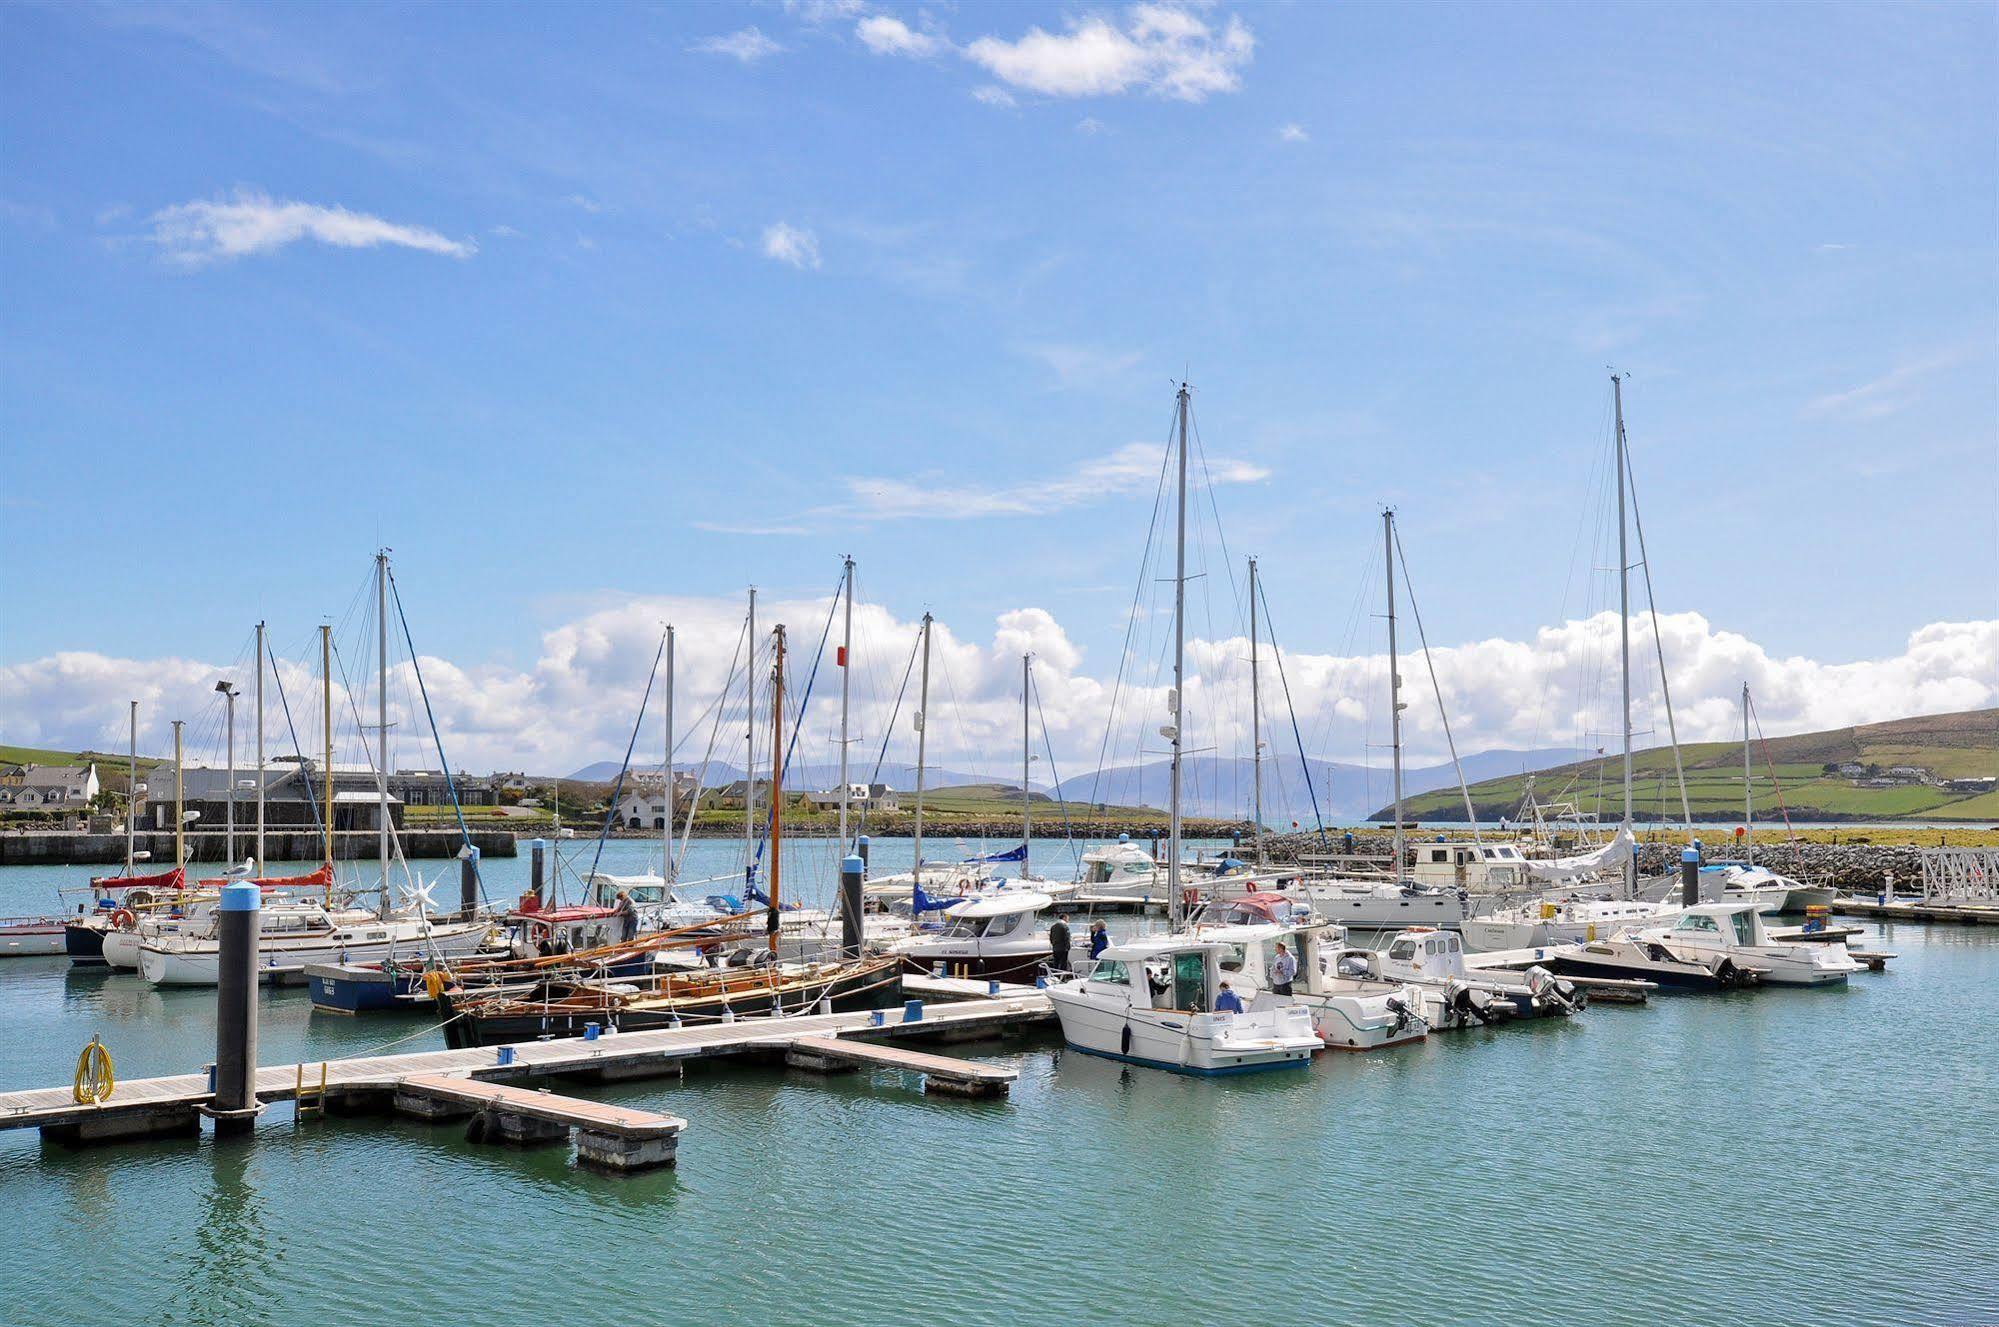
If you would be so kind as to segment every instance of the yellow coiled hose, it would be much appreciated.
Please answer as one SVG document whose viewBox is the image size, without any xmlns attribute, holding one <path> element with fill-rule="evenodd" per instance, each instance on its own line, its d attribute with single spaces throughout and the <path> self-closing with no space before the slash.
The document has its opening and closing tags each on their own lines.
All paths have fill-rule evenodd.
<svg viewBox="0 0 1999 1327">
<path fill-rule="evenodd" d="M 78 1104 L 99 1104 L 111 1097 L 115 1085 L 115 1073 L 112 1057 L 96 1036 L 79 1055 L 74 1081 L 74 1098 Z"/>
</svg>

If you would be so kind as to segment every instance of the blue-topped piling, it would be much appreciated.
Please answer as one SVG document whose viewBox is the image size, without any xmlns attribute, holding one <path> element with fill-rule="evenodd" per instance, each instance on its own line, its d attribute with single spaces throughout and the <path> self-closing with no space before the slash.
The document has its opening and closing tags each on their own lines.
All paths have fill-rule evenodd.
<svg viewBox="0 0 1999 1327">
<path fill-rule="evenodd" d="M 849 959 L 861 958 L 863 942 L 863 882 L 866 862 L 860 855 L 848 855 L 843 861 L 840 882 L 840 908 L 843 955 Z"/>
<path fill-rule="evenodd" d="M 1701 857 L 1699 849 L 1691 845 L 1683 849 L 1681 856 L 1682 901 L 1684 906 L 1691 907 L 1700 902 L 1699 889 L 1699 872 Z"/>
<path fill-rule="evenodd" d="M 217 1034 L 214 1096 L 206 1112 L 214 1119 L 217 1135 L 240 1134 L 250 1129 L 261 1109 L 255 1095 L 258 1030 L 258 996 L 261 890 L 254 884 L 239 882 L 224 886 L 217 908 L 218 935 Z"/>
</svg>

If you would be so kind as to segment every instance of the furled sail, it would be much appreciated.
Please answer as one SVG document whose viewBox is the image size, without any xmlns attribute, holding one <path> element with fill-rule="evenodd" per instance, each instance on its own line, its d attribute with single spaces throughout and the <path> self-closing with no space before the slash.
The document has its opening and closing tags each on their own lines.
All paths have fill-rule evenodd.
<svg viewBox="0 0 1999 1327">
<path fill-rule="evenodd" d="M 1525 863 L 1531 875 L 1538 880 L 1561 883 L 1620 867 L 1633 856 L 1634 842 L 1629 826 L 1621 826 L 1610 842 L 1587 854 L 1548 860 L 1529 860 Z"/>
</svg>

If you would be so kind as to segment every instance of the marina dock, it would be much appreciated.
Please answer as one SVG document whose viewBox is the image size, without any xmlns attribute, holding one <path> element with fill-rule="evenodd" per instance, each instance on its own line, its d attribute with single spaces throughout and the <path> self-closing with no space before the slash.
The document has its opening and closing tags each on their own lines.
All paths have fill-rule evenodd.
<svg viewBox="0 0 1999 1327">
<path fill-rule="evenodd" d="M 1024 987 L 1002 997 L 930 1005 L 914 999 L 901 1010 L 817 1014 L 520 1043 L 507 1046 L 343 1058 L 316 1065 L 264 1065 L 254 1072 L 259 1105 L 302 1098 L 332 1114 L 393 1108 L 432 1119 L 489 1113 L 500 1141 L 552 1141 L 556 1131 L 575 1129 L 584 1158 L 626 1169 L 638 1164 L 664 1164 L 686 1123 L 670 1117 L 514 1088 L 521 1081 L 548 1078 L 594 1083 L 679 1075 L 690 1060 L 797 1053 L 829 1063 L 898 1069 L 923 1074 L 930 1090 L 977 1096 L 1001 1095 L 1016 1076 L 1011 1071 L 913 1051 L 892 1043 L 977 1040 L 1050 1024 L 1055 1016 L 1046 996 Z M 215 1094 L 207 1074 L 195 1073 L 120 1082 L 102 1103 L 79 1102 L 70 1084 L 0 1094 L 0 1129 L 38 1128 L 46 1138 L 76 1146 L 138 1138 L 194 1135 Z"/>
<path fill-rule="evenodd" d="M 1839 914 L 1870 917 L 1885 921 L 1889 920 L 1999 925 L 1999 905 L 1970 903 L 1935 903 L 1919 899 L 1887 901 L 1843 896 L 1832 905 L 1832 910 Z"/>
</svg>

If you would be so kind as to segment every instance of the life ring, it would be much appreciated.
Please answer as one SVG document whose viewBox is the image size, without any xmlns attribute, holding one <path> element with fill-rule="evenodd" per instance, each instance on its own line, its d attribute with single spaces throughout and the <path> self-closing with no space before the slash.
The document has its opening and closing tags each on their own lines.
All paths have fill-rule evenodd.
<svg viewBox="0 0 1999 1327">
<path fill-rule="evenodd" d="M 120 907 L 112 912 L 109 919 L 112 926 L 120 930 L 132 928 L 136 923 L 136 916 L 130 908 Z"/>
</svg>

